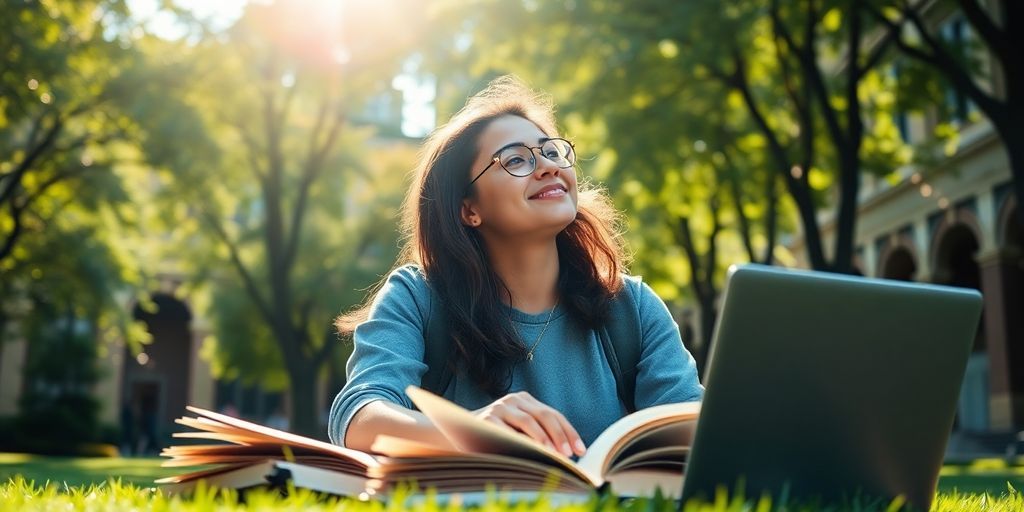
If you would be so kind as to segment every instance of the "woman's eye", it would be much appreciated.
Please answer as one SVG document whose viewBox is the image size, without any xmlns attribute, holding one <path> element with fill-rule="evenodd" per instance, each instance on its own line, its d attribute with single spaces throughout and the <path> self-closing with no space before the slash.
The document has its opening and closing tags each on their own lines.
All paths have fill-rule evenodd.
<svg viewBox="0 0 1024 512">
<path fill-rule="evenodd" d="M 522 158 L 517 156 L 513 156 L 505 161 L 503 165 L 506 167 L 515 167 L 523 164 L 526 161 Z"/>
</svg>

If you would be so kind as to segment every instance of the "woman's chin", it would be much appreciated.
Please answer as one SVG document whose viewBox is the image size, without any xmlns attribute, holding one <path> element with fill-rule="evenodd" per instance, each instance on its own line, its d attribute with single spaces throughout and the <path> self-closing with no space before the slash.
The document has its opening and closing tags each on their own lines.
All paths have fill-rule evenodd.
<svg viewBox="0 0 1024 512">
<path fill-rule="evenodd" d="M 544 222 L 543 225 L 551 227 L 556 234 L 561 232 L 573 223 L 577 216 L 575 208 L 570 211 L 567 211 L 560 215 L 552 215 L 547 222 Z"/>
</svg>

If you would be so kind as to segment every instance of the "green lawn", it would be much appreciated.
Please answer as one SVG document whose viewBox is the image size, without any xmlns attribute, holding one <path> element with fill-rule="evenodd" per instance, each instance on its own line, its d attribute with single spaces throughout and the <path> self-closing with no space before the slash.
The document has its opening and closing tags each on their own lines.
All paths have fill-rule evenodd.
<svg viewBox="0 0 1024 512">
<path fill-rule="evenodd" d="M 940 472 L 940 478 L 938 488 L 940 494 L 958 491 L 962 493 L 988 493 L 996 495 L 1007 492 L 1007 482 L 1019 491 L 1024 491 L 1024 458 L 1017 458 L 1012 464 L 1003 459 L 978 459 L 968 464 L 944 466 Z"/>
<path fill-rule="evenodd" d="M 254 494 L 246 504 L 239 503 L 235 494 L 197 496 L 187 503 L 150 491 L 154 479 L 180 472 L 181 468 L 160 468 L 161 458 L 69 458 L 0 453 L 0 510 L 109 510 L 132 509 L 211 510 L 250 510 L 263 509 L 328 510 L 337 509 L 337 503 L 303 494 L 284 499 L 268 494 Z M 1008 483 L 1015 489 L 1024 490 L 1024 461 L 1018 460 L 1013 465 L 999 459 L 981 459 L 968 464 L 944 466 L 940 476 L 939 497 L 932 511 L 983 510 L 989 512 L 1019 512 L 1024 510 L 1024 499 L 1019 492 L 1011 492 Z M 641 505 L 627 503 L 617 508 L 633 510 L 668 510 L 672 508 L 669 503 L 648 503 Z M 366 512 L 382 512 L 379 505 L 346 502 L 345 509 Z M 720 503 L 704 510 L 713 511 L 744 510 L 741 504 Z M 523 506 L 483 508 L 495 511 L 529 510 Z M 582 510 L 607 509 L 595 506 L 568 507 L 561 510 Z M 124 485 L 108 484 L 110 478 L 120 478 Z M 19 476 L 34 484 L 11 482 Z M 97 493 L 88 487 L 94 484 L 103 484 Z M 767 511 L 771 508 L 753 507 L 745 510 Z M 41 489 L 46 482 L 54 484 L 47 490 Z M 437 512 L 440 508 L 427 506 L 426 510 Z"/>
<path fill-rule="evenodd" d="M 160 468 L 161 458 L 86 458 L 50 457 L 13 453 L 0 453 L 0 482 L 5 482 L 17 475 L 22 475 L 25 479 L 41 485 L 48 481 L 75 486 L 81 486 L 104 482 L 112 477 L 142 487 L 151 487 L 155 479 L 182 472 L 180 468 Z"/>
</svg>

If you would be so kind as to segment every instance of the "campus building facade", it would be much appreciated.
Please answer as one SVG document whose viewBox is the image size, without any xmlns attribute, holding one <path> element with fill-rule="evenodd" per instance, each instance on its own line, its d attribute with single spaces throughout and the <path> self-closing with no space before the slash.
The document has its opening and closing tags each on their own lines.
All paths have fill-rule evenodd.
<svg viewBox="0 0 1024 512">
<path fill-rule="evenodd" d="M 910 166 L 899 171 L 897 184 L 883 178 L 865 177 L 860 195 L 855 240 L 855 268 L 865 276 L 972 288 L 983 292 L 984 307 L 962 389 L 957 420 L 957 429 L 972 432 L 1006 432 L 1024 429 L 1024 230 L 1015 217 L 1018 204 L 1012 192 L 1009 160 L 999 137 L 989 122 L 981 119 L 962 128 L 956 155 L 929 169 Z M 834 225 L 827 220 L 822 227 L 825 246 L 831 246 Z M 803 267 L 809 267 L 799 241 L 793 248 Z"/>
</svg>

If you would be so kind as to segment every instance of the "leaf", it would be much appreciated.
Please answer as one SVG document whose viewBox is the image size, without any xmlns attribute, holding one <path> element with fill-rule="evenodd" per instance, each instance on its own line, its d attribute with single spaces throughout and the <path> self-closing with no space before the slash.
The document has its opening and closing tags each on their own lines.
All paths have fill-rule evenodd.
<svg viewBox="0 0 1024 512">
<path fill-rule="evenodd" d="M 842 14 L 840 9 L 837 7 L 829 10 L 822 18 L 822 25 L 825 30 L 829 32 L 835 32 L 839 30 L 842 22 Z"/>
</svg>

